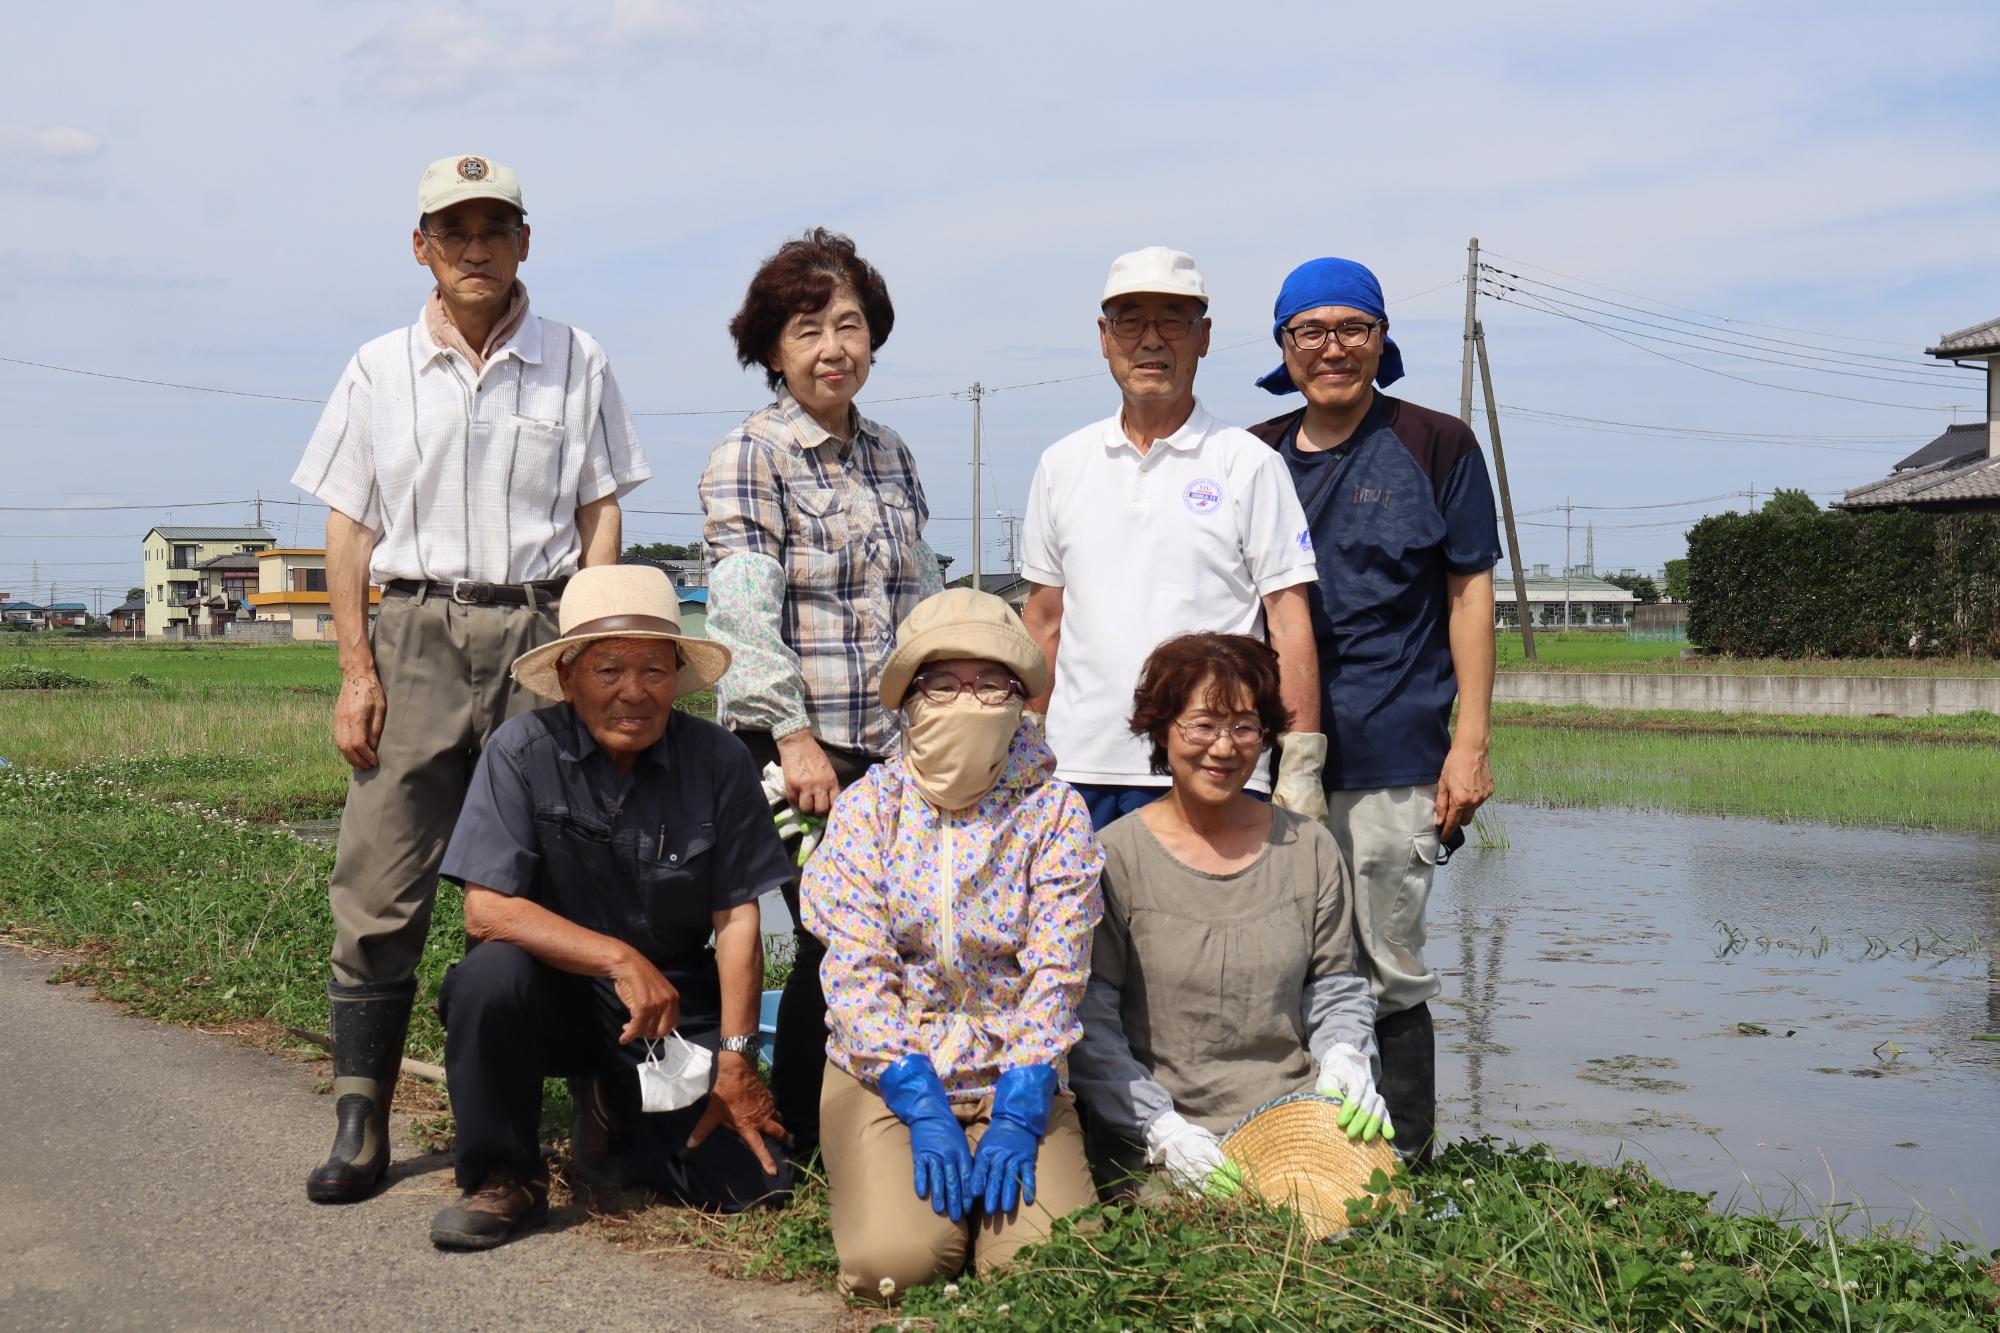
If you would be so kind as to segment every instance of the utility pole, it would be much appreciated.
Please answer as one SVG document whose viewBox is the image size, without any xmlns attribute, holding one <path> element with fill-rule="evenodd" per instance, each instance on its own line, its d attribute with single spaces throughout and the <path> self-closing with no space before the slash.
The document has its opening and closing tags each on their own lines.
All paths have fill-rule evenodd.
<svg viewBox="0 0 2000 1333">
<path fill-rule="evenodd" d="M 1587 524 L 1586 539 L 1586 558 L 1584 564 L 1587 574 L 1596 575 L 1594 551 L 1594 520 L 1588 520 Z"/>
<path fill-rule="evenodd" d="M 1475 340 L 1506 537 L 1513 577 L 1517 618 L 1522 633 L 1524 658 L 1531 662 L 1537 660 L 1524 573 L 1501 438 L 1500 426 L 1486 343 L 1481 323 L 1475 319 L 1474 328 Z"/>
<path fill-rule="evenodd" d="M 256 514 L 255 525 L 260 531 L 264 525 L 262 513 L 261 490 L 258 490 L 254 501 Z"/>
<path fill-rule="evenodd" d="M 1476 303 L 1479 242 L 1477 236 L 1469 239 L 1461 374 L 1460 419 L 1470 427 L 1472 414 L 1472 400 L 1474 341 L 1476 336 Z"/>
<path fill-rule="evenodd" d="M 1567 495 L 1564 506 L 1565 518 L 1564 602 L 1564 630 L 1570 627 L 1572 617 L 1571 604 L 1571 543 L 1573 504 Z"/>
<path fill-rule="evenodd" d="M 968 391 L 972 404 L 972 478 L 971 541 L 972 549 L 971 588 L 981 590 L 982 583 L 981 516 L 981 402 L 984 392 L 982 383 L 975 381 Z"/>
<path fill-rule="evenodd" d="M 995 517 L 1003 526 L 1007 556 L 1007 569 L 1010 577 L 1017 576 L 1019 571 L 1019 563 L 1017 539 L 1021 518 L 1002 510 L 996 510 Z"/>
</svg>

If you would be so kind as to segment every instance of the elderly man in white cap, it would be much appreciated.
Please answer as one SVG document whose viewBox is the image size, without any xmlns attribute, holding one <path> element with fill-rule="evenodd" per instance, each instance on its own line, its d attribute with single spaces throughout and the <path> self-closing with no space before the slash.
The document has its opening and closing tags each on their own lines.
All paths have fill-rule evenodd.
<svg viewBox="0 0 2000 1333">
<path fill-rule="evenodd" d="M 619 497 L 651 475 L 601 346 L 581 331 L 534 315 L 517 274 L 531 239 L 516 172 L 484 156 L 464 155 L 434 161 L 420 179 L 413 256 L 436 282 L 415 323 L 369 342 L 348 362 L 292 481 L 328 506 L 326 587 L 344 678 L 333 713 L 333 741 L 352 770 L 329 892 L 334 928 L 330 990 L 336 1133 L 330 1157 L 308 1176 L 307 1195 L 317 1202 L 357 1202 L 378 1189 L 389 1165 L 388 1116 L 443 854 L 478 750 L 502 720 L 534 704 L 496 665 L 553 636 L 557 598 L 578 567 L 615 562 L 620 542 Z M 379 619 L 370 605 L 370 583 L 381 586 Z"/>
<path fill-rule="evenodd" d="M 560 637 L 519 657 L 511 673 L 522 686 L 559 703 L 509 720 L 482 753 L 442 867 L 444 876 L 464 887 L 466 933 L 477 942 L 447 976 L 438 1007 L 447 1029 L 445 1067 L 456 1127 L 455 1168 L 463 1196 L 433 1220 L 432 1241 L 442 1248 L 488 1248 L 546 1217 L 548 1183 L 537 1140 L 544 1077 L 594 1074 L 613 1082 L 633 1113 L 626 1177 L 692 1206 L 732 1211 L 784 1198 L 792 1182 L 771 1095 L 755 1070 L 762 965 L 758 897 L 792 875 L 750 755 L 724 728 L 674 709 L 676 695 L 712 685 L 730 664 L 725 646 L 680 634 L 677 594 L 662 571 L 637 565 L 583 570 L 565 591 Z"/>
<path fill-rule="evenodd" d="M 1097 829 L 1159 797 L 1171 781 L 1151 765 L 1149 746 L 1125 725 L 1144 662 L 1156 644 L 1196 630 L 1265 637 L 1278 654 L 1289 729 L 1280 739 L 1276 785 L 1262 762 L 1248 789 L 1311 817 L 1324 816 L 1319 680 L 1307 593 L 1318 575 L 1305 517 L 1282 462 L 1248 432 L 1220 423 L 1197 402 L 1193 384 L 1211 332 L 1205 284 L 1190 255 L 1160 246 L 1120 255 L 1111 267 L 1098 320 L 1101 348 L 1124 400 L 1120 412 L 1058 441 L 1044 453 L 1032 482 L 1024 531 L 1023 573 L 1032 587 L 1023 618 L 1054 669 L 1053 691 L 1030 702 L 1030 710 L 1047 710 L 1047 737 L 1062 776 L 1083 795 Z"/>
</svg>

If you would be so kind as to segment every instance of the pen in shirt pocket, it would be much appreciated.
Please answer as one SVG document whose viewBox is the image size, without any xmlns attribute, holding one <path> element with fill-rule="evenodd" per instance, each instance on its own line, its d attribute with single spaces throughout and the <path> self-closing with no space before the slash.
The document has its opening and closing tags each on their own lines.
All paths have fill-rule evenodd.
<svg viewBox="0 0 2000 1333">
<path fill-rule="evenodd" d="M 656 850 L 656 861 L 664 858 L 664 846 L 665 832 L 664 823 L 659 828 L 658 840 Z"/>
</svg>

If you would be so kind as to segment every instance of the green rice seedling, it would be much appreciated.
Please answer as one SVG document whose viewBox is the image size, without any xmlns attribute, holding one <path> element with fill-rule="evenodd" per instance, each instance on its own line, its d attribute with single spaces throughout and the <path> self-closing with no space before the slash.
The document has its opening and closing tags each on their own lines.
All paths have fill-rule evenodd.
<svg viewBox="0 0 2000 1333">
<path fill-rule="evenodd" d="M 1481 851 L 1506 850 L 1511 846 L 1511 839 L 1498 811 L 1489 806 L 1483 806 L 1475 812 L 1472 823 L 1474 845 Z"/>
</svg>

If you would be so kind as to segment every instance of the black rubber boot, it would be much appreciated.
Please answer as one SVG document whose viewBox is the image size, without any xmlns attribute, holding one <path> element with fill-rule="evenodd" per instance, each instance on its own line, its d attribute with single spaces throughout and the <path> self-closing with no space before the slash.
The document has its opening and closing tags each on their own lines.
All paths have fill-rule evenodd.
<svg viewBox="0 0 2000 1333">
<path fill-rule="evenodd" d="M 1426 1003 L 1379 1019 L 1375 1027 L 1382 1068 L 1380 1089 L 1396 1131 L 1394 1145 L 1405 1164 L 1421 1169 L 1429 1164 L 1436 1132 L 1435 1053 L 1433 1020 Z"/>
<path fill-rule="evenodd" d="M 415 980 L 405 982 L 351 986 L 330 982 L 332 1052 L 337 1130 L 331 1154 L 308 1178 L 307 1195 L 315 1203 L 359 1202 L 376 1191 L 385 1178 L 390 1158 L 388 1121 L 415 992 Z"/>
</svg>

